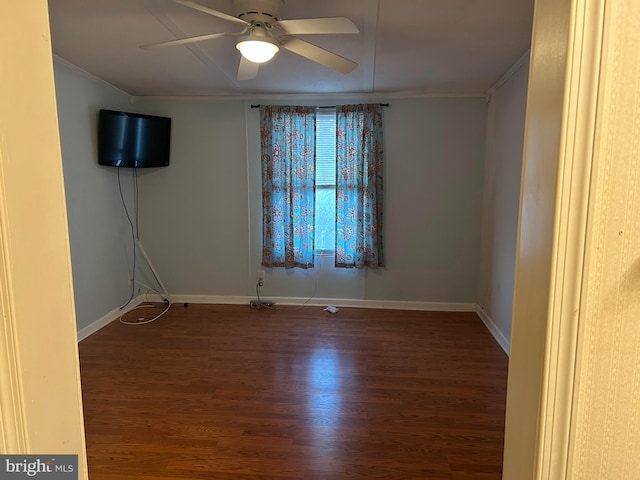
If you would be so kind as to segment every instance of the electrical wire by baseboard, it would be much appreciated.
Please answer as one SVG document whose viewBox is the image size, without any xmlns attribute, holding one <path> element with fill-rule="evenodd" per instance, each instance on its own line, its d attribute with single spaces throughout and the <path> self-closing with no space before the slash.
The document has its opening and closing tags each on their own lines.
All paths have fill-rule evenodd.
<svg viewBox="0 0 640 480">
<path fill-rule="evenodd" d="M 257 282 L 255 287 L 256 291 L 257 301 L 250 301 L 250 308 L 259 310 L 260 309 L 264 309 L 277 310 L 272 303 L 262 302 L 260 295 L 260 290 L 261 282 Z"/>
<path fill-rule="evenodd" d="M 322 269 L 321 264 L 323 263 L 319 262 L 319 266 L 317 271 L 315 275 L 314 288 L 313 294 L 309 297 L 301 305 L 291 308 L 283 307 L 276 305 L 267 305 L 262 303 L 259 292 L 260 282 L 256 282 L 256 293 L 258 301 L 257 306 L 249 305 L 254 309 L 267 309 L 285 311 L 298 311 L 305 307 L 311 301 L 316 297 L 319 278 Z"/>
<path fill-rule="evenodd" d="M 119 318 L 120 323 L 127 325 L 143 325 L 151 323 L 162 317 L 171 308 L 173 304 L 166 293 L 167 292 L 162 293 L 151 287 L 141 282 L 137 281 L 135 283 L 146 288 L 145 299 L 143 303 L 124 313 Z M 165 303 L 164 308 L 162 312 L 152 317 L 153 318 L 138 317 L 136 321 L 130 321 L 124 320 L 124 315 L 137 310 L 145 308 L 163 308 L 163 306 L 159 306 L 147 300 L 147 296 L 150 291 L 160 296 Z"/>
<path fill-rule="evenodd" d="M 123 313 L 119 318 L 120 323 L 127 325 L 143 325 L 151 323 L 162 317 L 170 309 L 173 304 L 169 301 L 165 300 L 166 304 L 162 312 L 148 319 L 144 317 L 138 317 L 137 321 L 128 321 L 123 318 L 125 314 Z M 128 313 L 141 309 L 148 308 L 163 308 L 151 303 L 144 303 L 135 307 L 127 312 Z"/>
</svg>

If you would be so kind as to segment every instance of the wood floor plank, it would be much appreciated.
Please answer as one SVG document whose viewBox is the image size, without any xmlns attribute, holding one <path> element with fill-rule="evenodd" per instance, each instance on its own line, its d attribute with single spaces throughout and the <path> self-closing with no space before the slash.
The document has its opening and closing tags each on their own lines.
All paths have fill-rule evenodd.
<svg viewBox="0 0 640 480">
<path fill-rule="evenodd" d="M 357 309 L 342 308 L 336 316 L 315 307 L 252 311 L 248 306 L 179 305 L 156 322 L 142 326 L 125 326 L 116 321 L 79 343 L 89 470 L 91 480 L 270 479 L 500 479 L 503 448 L 507 358 L 475 314 Z"/>
</svg>

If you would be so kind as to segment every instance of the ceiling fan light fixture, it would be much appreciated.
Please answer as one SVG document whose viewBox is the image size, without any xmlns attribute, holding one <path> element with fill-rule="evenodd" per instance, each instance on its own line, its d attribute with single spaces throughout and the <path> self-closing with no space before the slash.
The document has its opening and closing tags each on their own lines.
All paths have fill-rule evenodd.
<svg viewBox="0 0 640 480">
<path fill-rule="evenodd" d="M 253 39 L 249 36 L 248 39 L 239 41 L 236 45 L 236 47 L 247 60 L 256 63 L 264 63 L 272 59 L 279 50 L 279 47 L 273 42 L 261 39 Z"/>
</svg>

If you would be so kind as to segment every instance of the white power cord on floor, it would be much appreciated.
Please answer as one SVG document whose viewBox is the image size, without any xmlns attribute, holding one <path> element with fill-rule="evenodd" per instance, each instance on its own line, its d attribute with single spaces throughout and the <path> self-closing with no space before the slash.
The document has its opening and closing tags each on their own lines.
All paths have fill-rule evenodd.
<svg viewBox="0 0 640 480">
<path fill-rule="evenodd" d="M 127 321 L 123 318 L 125 314 L 122 314 L 119 319 L 120 323 L 127 325 L 143 325 L 151 323 L 160 318 L 170 309 L 173 304 L 167 300 L 165 300 L 166 306 L 162 312 L 155 316 L 147 320 L 145 317 L 138 317 L 137 321 Z M 126 312 L 127 313 L 140 309 L 147 308 L 163 308 L 153 304 L 147 303 L 143 303 Z"/>
<path fill-rule="evenodd" d="M 160 318 L 170 309 L 173 304 L 168 297 L 168 295 L 164 294 L 145 284 L 136 280 L 135 283 L 146 288 L 145 297 L 145 302 L 122 314 L 119 318 L 120 323 L 127 325 L 143 325 L 151 323 Z M 148 319 L 143 316 L 142 317 L 138 317 L 136 321 L 128 321 L 123 318 L 126 313 L 146 308 L 163 308 L 163 306 L 159 306 L 155 304 L 151 303 L 146 300 L 146 296 L 150 291 L 160 296 L 165 303 L 163 311 L 153 317 Z"/>
</svg>

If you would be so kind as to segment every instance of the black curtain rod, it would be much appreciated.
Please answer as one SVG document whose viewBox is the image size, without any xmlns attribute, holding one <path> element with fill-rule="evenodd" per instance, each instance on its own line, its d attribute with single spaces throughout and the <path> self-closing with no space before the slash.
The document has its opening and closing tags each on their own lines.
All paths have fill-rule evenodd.
<svg viewBox="0 0 640 480">
<path fill-rule="evenodd" d="M 337 105 L 333 105 L 331 106 L 319 106 L 316 108 L 337 108 Z M 259 104 L 251 104 L 250 107 L 253 108 L 260 108 L 261 105 Z M 382 107 L 388 107 L 391 105 L 388 103 L 380 103 L 379 105 Z"/>
</svg>

